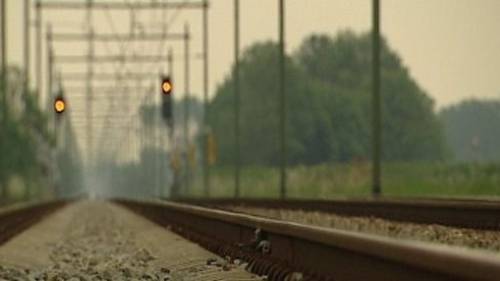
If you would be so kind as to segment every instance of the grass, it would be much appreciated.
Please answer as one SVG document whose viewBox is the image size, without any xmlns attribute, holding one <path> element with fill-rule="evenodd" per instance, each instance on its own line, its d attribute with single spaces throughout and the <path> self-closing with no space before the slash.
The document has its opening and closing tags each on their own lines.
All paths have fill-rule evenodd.
<svg viewBox="0 0 500 281">
<path fill-rule="evenodd" d="M 384 163 L 382 173 L 383 194 L 390 197 L 495 197 L 500 196 L 500 164 L 455 164 L 433 163 Z M 346 164 L 325 164 L 313 166 L 297 166 L 288 168 L 288 196 L 294 198 L 316 198 L 365 197 L 370 195 L 371 177 L 371 164 L 361 162 Z M 274 198 L 279 197 L 279 169 L 270 167 L 244 167 L 241 172 L 241 197 Z M 211 197 L 231 197 L 234 193 L 234 169 L 230 167 L 212 167 L 211 172 Z M 189 195 L 194 196 L 203 196 L 199 176 Z"/>
</svg>

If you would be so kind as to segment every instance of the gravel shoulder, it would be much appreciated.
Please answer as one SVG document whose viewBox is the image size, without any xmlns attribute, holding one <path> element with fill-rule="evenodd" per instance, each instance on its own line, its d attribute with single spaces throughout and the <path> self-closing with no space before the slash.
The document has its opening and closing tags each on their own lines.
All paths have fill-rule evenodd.
<svg viewBox="0 0 500 281">
<path fill-rule="evenodd" d="M 367 233 L 408 240 L 414 240 L 461 247 L 470 249 L 485 250 L 496 253 L 500 253 L 500 232 L 449 227 L 435 224 L 421 224 L 398 222 L 372 217 L 358 217 L 342 216 L 328 213 L 297 210 L 273 209 L 255 208 L 234 206 L 224 208 L 229 210 L 294 222 L 313 225 Z"/>
<path fill-rule="evenodd" d="M 173 233 L 117 205 L 107 202 L 84 201 L 75 203 L 52 215 L 0 247 L 0 280 L 175 280 L 260 280 L 259 278 L 245 271 L 243 265 L 234 265 Z"/>
</svg>

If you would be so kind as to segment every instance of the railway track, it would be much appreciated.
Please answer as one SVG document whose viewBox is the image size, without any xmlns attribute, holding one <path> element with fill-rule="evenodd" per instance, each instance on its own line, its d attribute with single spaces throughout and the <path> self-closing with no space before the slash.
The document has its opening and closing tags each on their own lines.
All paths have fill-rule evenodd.
<svg viewBox="0 0 500 281">
<path fill-rule="evenodd" d="M 18 234 L 0 247 L 0 280 L 44 280 L 48 281 L 63 280 L 79 281 L 106 280 L 161 281 L 211 280 L 230 281 L 241 280 L 256 281 L 264 279 L 244 271 L 244 266 L 231 263 L 220 257 L 141 216 L 111 202 L 81 200 L 72 203 Z"/>
<path fill-rule="evenodd" d="M 403 241 L 371 235 L 305 225 L 193 205 L 171 202 L 151 202 L 119 200 L 118 203 L 161 225 L 165 226 L 187 238 L 198 243 L 218 255 L 228 257 L 232 260 L 248 262 L 248 270 L 256 274 L 268 276 L 268 280 L 334 280 L 339 281 L 362 280 L 409 280 L 497 280 L 500 275 L 500 259 L 488 254 L 417 242 Z"/>
<path fill-rule="evenodd" d="M 177 202 L 214 208 L 225 209 L 232 207 L 295 210 L 311 211 L 337 214 L 345 216 L 372 217 L 396 221 L 426 224 L 438 224 L 446 226 L 487 230 L 500 230 L 500 201 L 457 199 L 418 199 L 414 200 L 390 199 L 331 200 L 314 200 L 292 199 L 286 201 L 269 199 L 182 199 Z"/>
<path fill-rule="evenodd" d="M 13 237 L 42 219 L 51 213 L 67 204 L 67 201 L 49 201 L 45 202 L 41 202 L 17 204 L 4 208 L 0 210 L 0 245 L 6 242 Z"/>
</svg>

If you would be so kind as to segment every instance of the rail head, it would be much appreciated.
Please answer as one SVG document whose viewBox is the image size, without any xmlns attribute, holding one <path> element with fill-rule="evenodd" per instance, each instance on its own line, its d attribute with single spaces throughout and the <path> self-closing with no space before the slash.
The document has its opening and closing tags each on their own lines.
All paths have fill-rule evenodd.
<svg viewBox="0 0 500 281">
<path fill-rule="evenodd" d="M 396 221 L 429 224 L 437 224 L 454 227 L 500 231 L 500 201 L 496 200 L 452 199 L 427 198 L 409 199 L 386 198 L 376 199 L 342 199 L 326 200 L 316 199 L 312 200 L 306 199 L 279 200 L 273 199 L 234 199 L 224 198 L 204 199 L 180 199 L 175 202 L 205 206 L 213 208 L 226 209 L 236 207 L 310 211 L 335 214 L 345 216 L 363 217 L 367 216 Z"/>
<path fill-rule="evenodd" d="M 165 212 L 175 212 L 179 214 L 186 214 L 200 219 L 213 220 L 234 226 L 249 229 L 259 229 L 268 234 L 275 237 L 284 237 L 296 245 L 303 242 L 309 245 L 320 245 L 325 249 L 336 251 L 340 250 L 395 264 L 405 265 L 409 268 L 420 270 L 454 278 L 453 280 L 497 280 L 500 275 L 500 260 L 495 255 L 482 252 L 420 242 L 398 240 L 379 236 L 334 229 L 305 225 L 292 222 L 287 222 L 245 214 L 232 212 L 173 202 L 131 202 L 127 202 L 137 204 L 143 207 L 149 206 Z M 287 262 L 296 262 L 296 258 Z M 291 255 L 296 257 L 299 253 Z"/>
<path fill-rule="evenodd" d="M 62 200 L 48 200 L 46 201 L 40 201 L 26 202 L 10 205 L 0 209 L 0 244 L 4 243 L 35 223 L 37 222 L 45 216 L 67 204 L 70 201 Z"/>
</svg>

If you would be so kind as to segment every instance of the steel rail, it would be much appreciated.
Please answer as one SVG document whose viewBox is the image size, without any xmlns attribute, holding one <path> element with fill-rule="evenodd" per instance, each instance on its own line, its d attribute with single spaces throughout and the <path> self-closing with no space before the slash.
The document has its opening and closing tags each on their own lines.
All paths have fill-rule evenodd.
<svg viewBox="0 0 500 281">
<path fill-rule="evenodd" d="M 243 260 L 249 263 L 247 269 L 257 274 L 267 275 L 269 280 L 290 280 L 291 276 L 299 274 L 303 276 L 302 280 L 338 280 L 342 281 L 361 280 L 401 280 L 405 281 L 422 280 L 497 280 L 500 275 L 500 260 L 494 256 L 477 252 L 419 242 L 404 241 L 372 235 L 311 226 L 237 213 L 172 202 L 116 200 L 121 204 L 161 225 L 167 226 L 172 230 L 222 256 L 229 256 L 233 259 Z"/>
<path fill-rule="evenodd" d="M 348 216 L 373 217 L 397 221 L 427 224 L 438 224 L 455 227 L 491 230 L 500 230 L 500 201 L 488 200 L 458 199 L 440 199 L 421 198 L 417 199 L 363 199 L 349 200 L 345 199 L 327 200 L 317 200 L 291 199 L 287 200 L 261 199 L 181 199 L 177 201 L 205 206 L 224 208 L 237 206 L 242 207 L 274 209 L 285 209 L 322 212 Z"/>
<path fill-rule="evenodd" d="M 9 206 L 0 209 L 0 245 L 3 244 L 13 237 L 42 219 L 56 210 L 66 205 L 67 202 L 63 201 L 47 201 L 49 202 L 26 203 L 22 203 Z"/>
</svg>

